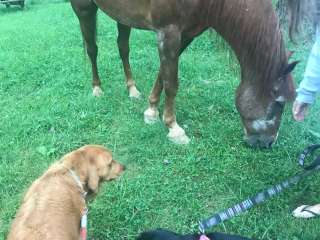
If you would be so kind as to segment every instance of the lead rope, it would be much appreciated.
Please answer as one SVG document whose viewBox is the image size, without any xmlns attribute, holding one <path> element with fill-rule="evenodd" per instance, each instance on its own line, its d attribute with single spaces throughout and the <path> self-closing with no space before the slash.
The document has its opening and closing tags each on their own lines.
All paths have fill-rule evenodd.
<svg viewBox="0 0 320 240">
<path fill-rule="evenodd" d="M 316 157 L 313 162 L 309 165 L 305 167 L 305 158 L 308 156 L 313 154 L 316 150 L 320 148 L 320 144 L 312 145 L 306 148 L 300 155 L 298 159 L 299 164 L 304 168 L 303 172 L 287 179 L 282 182 L 267 189 L 259 193 L 254 196 L 243 201 L 231 207 L 213 215 L 212 217 L 206 219 L 199 222 L 199 229 L 202 235 L 200 236 L 205 236 L 205 230 L 211 227 L 219 224 L 234 217 L 235 216 L 240 214 L 255 206 L 280 193 L 284 190 L 295 185 L 299 182 L 304 178 L 314 173 L 320 169 L 320 155 Z M 208 239 L 203 239 L 199 238 L 202 240 L 206 240 Z"/>
<path fill-rule="evenodd" d="M 80 227 L 80 239 L 83 240 L 87 240 L 87 216 L 88 210 L 89 209 L 85 208 L 84 212 L 81 218 Z"/>
<path fill-rule="evenodd" d="M 83 189 L 82 183 L 81 183 L 80 179 L 74 171 L 70 169 L 68 169 L 69 172 L 72 177 L 80 188 L 82 197 L 84 202 L 85 207 L 81 217 L 80 224 L 80 240 L 87 240 L 87 227 L 88 213 L 88 209 L 86 206 L 86 200 L 85 200 L 87 193 Z"/>
</svg>

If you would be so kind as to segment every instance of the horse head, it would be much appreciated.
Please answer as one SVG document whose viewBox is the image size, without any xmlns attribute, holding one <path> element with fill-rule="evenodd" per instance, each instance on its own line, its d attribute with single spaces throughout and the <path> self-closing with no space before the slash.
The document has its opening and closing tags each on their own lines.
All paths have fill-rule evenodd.
<svg viewBox="0 0 320 240">
<path fill-rule="evenodd" d="M 250 146 L 270 148 L 275 141 L 276 141 L 285 104 L 288 101 L 292 101 L 295 96 L 295 89 L 291 73 L 298 62 L 298 61 L 288 64 L 286 60 L 284 67 L 280 67 L 276 74 L 269 74 L 268 77 L 274 79 L 268 79 L 268 86 L 261 86 L 262 80 L 252 79 L 255 74 L 249 74 L 249 77 L 244 74 L 241 82 L 237 90 L 236 101 L 237 110 L 239 111 L 243 125 L 245 134 L 244 139 Z M 261 74 L 259 78 L 264 78 Z"/>
</svg>

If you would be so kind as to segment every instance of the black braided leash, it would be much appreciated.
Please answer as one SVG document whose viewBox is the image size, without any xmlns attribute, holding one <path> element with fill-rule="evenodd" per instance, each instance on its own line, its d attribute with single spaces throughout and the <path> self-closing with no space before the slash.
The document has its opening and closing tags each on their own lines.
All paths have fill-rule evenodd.
<svg viewBox="0 0 320 240">
<path fill-rule="evenodd" d="M 282 182 L 267 189 L 235 205 L 216 214 L 211 217 L 204 220 L 199 223 L 199 229 L 201 233 L 204 233 L 206 229 L 219 224 L 236 216 L 261 203 L 280 193 L 284 190 L 295 185 L 299 182 L 304 178 L 314 173 L 320 169 L 320 155 L 316 157 L 313 162 L 309 165 L 305 167 L 305 160 L 307 156 L 312 155 L 318 149 L 320 149 L 320 144 L 316 144 L 308 147 L 301 153 L 298 159 L 299 165 L 303 167 L 304 171 L 294 176 L 287 179 Z"/>
</svg>

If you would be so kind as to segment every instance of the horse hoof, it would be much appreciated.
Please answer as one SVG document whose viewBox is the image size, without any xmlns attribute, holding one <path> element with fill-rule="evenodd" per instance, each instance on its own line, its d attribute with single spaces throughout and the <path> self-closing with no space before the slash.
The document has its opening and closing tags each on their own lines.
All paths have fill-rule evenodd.
<svg viewBox="0 0 320 240">
<path fill-rule="evenodd" d="M 140 99 L 141 95 L 141 93 L 137 90 L 136 86 L 132 86 L 129 90 L 129 97 L 132 98 L 136 99 Z"/>
<path fill-rule="evenodd" d="M 148 108 L 144 113 L 144 120 L 146 124 L 151 124 L 149 125 L 153 124 L 159 120 L 159 111 L 155 108 Z"/>
<path fill-rule="evenodd" d="M 98 97 L 102 96 L 103 95 L 103 91 L 102 90 L 99 86 L 95 86 L 93 89 L 93 96 Z"/>
<path fill-rule="evenodd" d="M 177 124 L 173 124 L 175 125 L 171 128 L 169 128 L 169 132 L 167 136 L 169 139 L 171 141 L 176 144 L 182 145 L 183 144 L 185 145 L 189 143 L 190 141 L 189 137 L 186 135 L 184 129 L 183 129 Z"/>
</svg>

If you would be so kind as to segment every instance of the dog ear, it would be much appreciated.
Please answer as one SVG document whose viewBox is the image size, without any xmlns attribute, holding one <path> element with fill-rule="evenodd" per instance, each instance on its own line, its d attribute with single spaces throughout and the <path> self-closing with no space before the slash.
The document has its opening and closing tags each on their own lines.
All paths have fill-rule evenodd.
<svg viewBox="0 0 320 240">
<path fill-rule="evenodd" d="M 83 162 L 83 155 L 82 151 L 78 150 L 75 150 L 65 155 L 61 160 L 65 165 L 67 168 L 72 169 L 77 171 L 81 171 L 82 169 L 81 163 Z"/>
<path fill-rule="evenodd" d="M 99 178 L 96 167 L 93 165 L 91 163 L 88 169 L 88 180 L 87 184 L 89 189 L 94 193 L 96 193 L 98 190 L 99 182 Z"/>
</svg>

